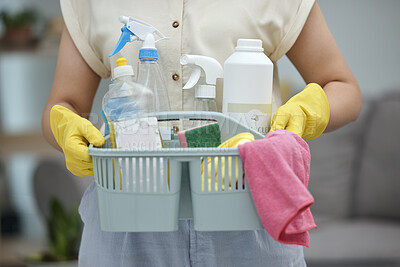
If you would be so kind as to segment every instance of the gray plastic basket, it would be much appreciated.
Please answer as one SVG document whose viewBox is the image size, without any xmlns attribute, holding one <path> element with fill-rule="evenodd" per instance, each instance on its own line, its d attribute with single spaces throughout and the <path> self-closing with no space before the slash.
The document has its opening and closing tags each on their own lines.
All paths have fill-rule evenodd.
<svg viewBox="0 0 400 267">
<path fill-rule="evenodd" d="M 110 148 L 110 144 L 107 139 L 105 145 L 101 148 L 97 148 L 90 145 L 88 152 L 93 157 L 94 175 L 97 191 L 100 225 L 102 230 L 107 231 L 141 232 L 154 231 L 174 231 L 178 229 L 178 219 L 193 219 L 195 231 L 217 231 L 250 230 L 263 229 L 251 196 L 242 167 L 242 162 L 237 148 L 180 148 L 178 139 L 164 142 L 165 148 L 156 150 L 146 150 L 134 151 Z M 257 139 L 264 138 L 261 134 L 220 113 L 212 112 L 169 112 L 154 114 L 160 120 L 197 119 L 207 118 L 217 121 L 221 129 L 221 139 L 224 141 L 242 132 L 251 132 Z"/>
</svg>

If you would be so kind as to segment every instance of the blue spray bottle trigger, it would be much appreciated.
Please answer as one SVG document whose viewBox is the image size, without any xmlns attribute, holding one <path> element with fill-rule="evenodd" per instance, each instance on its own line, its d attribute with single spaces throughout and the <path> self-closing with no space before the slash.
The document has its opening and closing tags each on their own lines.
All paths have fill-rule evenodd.
<svg viewBox="0 0 400 267">
<path fill-rule="evenodd" d="M 121 28 L 121 31 L 122 33 L 118 42 L 114 49 L 109 56 L 110 57 L 114 55 L 120 51 L 125 45 L 126 43 L 131 41 L 131 35 L 133 35 L 133 33 L 125 26 Z"/>
</svg>

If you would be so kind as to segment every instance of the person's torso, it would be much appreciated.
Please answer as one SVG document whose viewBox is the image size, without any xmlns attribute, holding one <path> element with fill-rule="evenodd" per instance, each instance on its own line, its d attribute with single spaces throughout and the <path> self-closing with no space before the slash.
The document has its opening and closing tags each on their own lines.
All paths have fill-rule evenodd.
<svg viewBox="0 0 400 267">
<path fill-rule="evenodd" d="M 80 19 L 81 29 L 95 54 L 102 62 L 109 76 L 116 65 L 115 60 L 122 56 L 128 58 L 128 63 L 136 69 L 138 64 L 138 52 L 142 44 L 138 42 L 129 43 L 118 53 L 112 57 L 107 57 L 117 43 L 121 33 L 120 28 L 124 25 L 117 20 L 120 15 L 135 17 L 152 25 L 169 38 L 156 43 L 159 54 L 159 63 L 167 88 L 172 110 L 193 110 L 194 90 L 181 91 L 190 74 L 190 68 L 180 66 L 180 55 L 185 54 L 193 54 L 213 57 L 223 65 L 224 61 L 232 54 L 238 38 L 262 39 L 264 52 L 269 57 L 280 44 L 284 31 L 282 26 L 293 12 L 290 0 L 274 1 L 267 1 L 251 0 L 247 1 L 235 0 L 221 0 L 185 1 L 171 0 L 167 1 L 97 0 L 95 1 L 79 1 L 72 3 Z M 281 105 L 281 96 L 277 71 L 274 71 L 274 82 L 272 111 Z M 277 59 L 272 58 L 274 65 Z"/>
</svg>

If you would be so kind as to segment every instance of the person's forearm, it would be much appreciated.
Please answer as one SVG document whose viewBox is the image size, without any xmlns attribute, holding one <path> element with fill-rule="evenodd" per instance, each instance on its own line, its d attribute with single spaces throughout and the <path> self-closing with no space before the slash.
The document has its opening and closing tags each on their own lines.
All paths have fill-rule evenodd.
<svg viewBox="0 0 400 267">
<path fill-rule="evenodd" d="M 67 29 L 64 28 L 61 39 L 58 58 L 54 80 L 52 89 L 42 115 L 42 131 L 45 138 L 52 146 L 61 151 L 52 133 L 50 122 L 50 114 L 51 108 L 55 105 L 61 105 L 65 107 L 79 115 L 85 114 L 89 114 L 92 106 L 93 99 L 95 95 L 101 78 L 89 67 L 74 44 L 72 39 Z"/>
<path fill-rule="evenodd" d="M 330 117 L 328 125 L 325 132 L 333 131 L 355 120 L 358 116 L 360 112 L 362 103 L 361 94 L 357 82 L 348 82 L 332 81 L 323 86 L 325 92 L 329 103 L 330 111 Z"/>
</svg>

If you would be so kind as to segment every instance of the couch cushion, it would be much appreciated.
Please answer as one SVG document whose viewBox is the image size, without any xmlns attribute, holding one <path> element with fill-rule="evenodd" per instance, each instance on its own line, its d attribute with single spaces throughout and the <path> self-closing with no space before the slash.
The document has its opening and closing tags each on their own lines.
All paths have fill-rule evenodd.
<svg viewBox="0 0 400 267">
<path fill-rule="evenodd" d="M 400 223 L 382 220 L 376 220 L 358 219 L 356 220 L 339 220 L 332 222 L 320 224 L 318 229 L 310 231 L 310 247 L 304 250 L 306 260 L 309 266 L 400 266 Z"/>
<path fill-rule="evenodd" d="M 316 139 L 307 141 L 310 147 L 311 155 L 311 166 L 309 188 L 315 199 L 315 202 L 311 209 L 313 213 L 324 214 L 335 217 L 344 217 L 350 215 L 351 209 L 351 201 L 352 189 L 358 145 L 359 136 L 362 131 L 362 127 L 368 110 L 368 105 L 364 105 L 361 113 L 358 119 L 354 122 L 347 125 L 340 129 L 333 132 L 324 134 Z"/>
<path fill-rule="evenodd" d="M 355 214 L 362 216 L 379 216 L 400 219 L 400 130 L 400 92 L 387 96 L 377 102 L 370 117 L 363 140 L 363 149 L 360 158 L 360 168 L 357 177 L 357 182 L 355 196 Z"/>
</svg>

